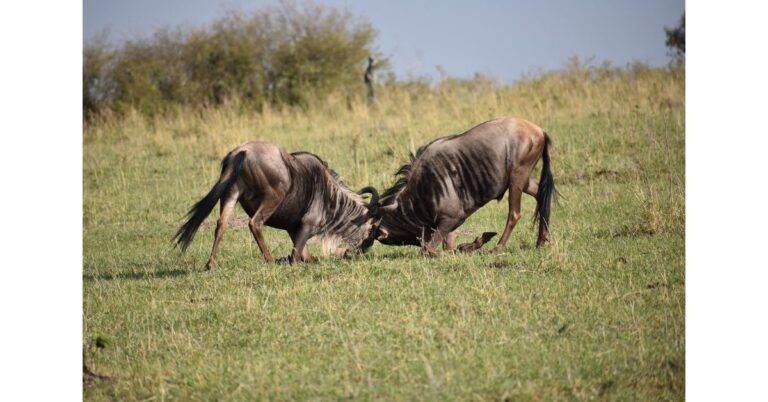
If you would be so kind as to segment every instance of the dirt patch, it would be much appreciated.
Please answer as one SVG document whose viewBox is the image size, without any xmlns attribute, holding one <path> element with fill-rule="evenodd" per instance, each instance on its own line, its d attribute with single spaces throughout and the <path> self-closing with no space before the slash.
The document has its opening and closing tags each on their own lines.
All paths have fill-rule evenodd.
<svg viewBox="0 0 768 402">
<path fill-rule="evenodd" d="M 248 227 L 248 223 L 249 219 L 246 217 L 234 217 L 229 220 L 228 228 L 237 228 Z M 212 228 L 216 226 L 216 220 L 210 219 L 204 222 L 201 226 L 203 228 Z"/>
</svg>

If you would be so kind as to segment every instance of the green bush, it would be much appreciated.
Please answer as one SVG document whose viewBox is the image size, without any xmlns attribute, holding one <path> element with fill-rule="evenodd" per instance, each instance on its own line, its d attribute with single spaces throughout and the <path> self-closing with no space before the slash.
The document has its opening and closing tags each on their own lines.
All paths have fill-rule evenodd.
<svg viewBox="0 0 768 402">
<path fill-rule="evenodd" d="M 333 92 L 362 92 L 362 74 L 365 60 L 372 54 L 376 32 L 366 20 L 335 8 L 305 3 L 301 8 L 284 2 L 280 7 L 263 8 L 249 14 L 230 12 L 207 27 L 188 30 L 162 29 L 149 38 L 129 41 L 119 46 L 112 46 L 102 38 L 86 44 L 84 50 L 83 75 L 83 106 L 86 117 L 105 111 L 121 113 L 132 110 L 151 115 L 177 105 L 217 105 L 234 98 L 256 108 L 264 104 L 306 105 L 309 100 L 322 97 Z"/>
</svg>

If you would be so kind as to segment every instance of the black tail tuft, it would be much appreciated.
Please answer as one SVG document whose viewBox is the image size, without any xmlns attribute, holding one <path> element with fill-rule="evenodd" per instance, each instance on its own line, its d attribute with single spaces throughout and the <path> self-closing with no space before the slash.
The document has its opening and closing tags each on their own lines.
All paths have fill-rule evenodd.
<svg viewBox="0 0 768 402">
<path fill-rule="evenodd" d="M 245 158 L 245 152 L 241 151 L 233 159 L 225 158 L 222 162 L 222 166 L 220 179 L 212 188 L 209 193 L 194 205 L 187 214 L 188 220 L 179 228 L 174 237 L 177 246 L 184 252 L 192 241 L 199 227 L 211 212 L 216 204 L 236 182 Z M 231 170 L 227 168 L 231 166 Z"/>
<path fill-rule="evenodd" d="M 554 178 L 551 170 L 549 153 L 548 150 L 551 144 L 551 140 L 545 132 L 545 143 L 542 155 L 542 162 L 543 164 L 540 177 L 537 197 L 537 203 L 534 215 L 534 219 L 538 219 L 539 223 L 538 233 L 540 242 L 543 237 L 545 232 L 549 230 L 549 221 L 552 201 L 556 193 Z"/>
</svg>

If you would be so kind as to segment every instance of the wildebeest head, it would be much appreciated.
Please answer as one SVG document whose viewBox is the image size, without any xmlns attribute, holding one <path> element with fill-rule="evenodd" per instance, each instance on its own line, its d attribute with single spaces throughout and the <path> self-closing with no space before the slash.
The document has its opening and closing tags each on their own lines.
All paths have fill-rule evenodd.
<svg viewBox="0 0 768 402">
<path fill-rule="evenodd" d="M 380 219 L 376 216 L 379 205 L 379 196 L 377 190 L 373 187 L 369 186 L 360 190 L 357 194 L 371 194 L 371 199 L 366 205 L 368 212 L 364 215 L 366 228 L 366 233 L 363 237 L 358 248 L 360 252 L 366 252 L 373 244 L 379 235 L 379 223 Z"/>
<path fill-rule="evenodd" d="M 400 206 L 395 200 L 390 203 L 384 204 L 377 209 L 375 216 L 377 225 L 374 229 L 377 240 L 384 244 L 391 245 L 421 245 L 421 240 L 422 230 L 408 220 L 405 214 L 399 210 Z"/>
<path fill-rule="evenodd" d="M 298 167 L 293 177 L 304 178 L 301 183 L 294 183 L 295 186 L 304 185 L 306 193 L 311 194 L 311 198 L 304 203 L 308 206 L 304 218 L 314 221 L 316 226 L 322 229 L 315 235 L 323 245 L 323 254 L 342 254 L 364 252 L 372 245 L 378 232 L 374 229 L 377 223 L 374 215 L 379 202 L 379 195 L 374 187 L 366 187 L 357 192 L 350 189 L 339 174 L 329 167 L 327 163 L 315 154 L 303 151 L 290 154 L 300 160 L 302 169 Z M 363 194 L 371 194 L 368 202 L 363 198 Z"/>
<path fill-rule="evenodd" d="M 376 239 L 386 245 L 420 245 L 424 225 L 414 213 L 407 213 L 406 209 L 413 210 L 399 203 L 399 199 L 406 190 L 414 159 L 423 151 L 423 147 L 418 150 L 416 155 L 410 154 L 411 162 L 402 166 L 395 174 L 397 178 L 396 182 L 382 194 L 380 204 L 374 212 L 375 220 L 377 224 L 375 228 Z"/>
<path fill-rule="evenodd" d="M 356 196 L 359 201 L 360 208 L 354 208 L 350 210 L 347 216 L 347 221 L 341 227 L 334 231 L 335 234 L 328 233 L 323 241 L 329 245 L 328 249 L 333 254 L 348 256 L 355 254 L 364 253 L 373 245 L 379 234 L 378 226 L 379 220 L 375 215 L 378 207 L 379 199 L 379 195 L 375 188 L 371 187 L 366 187 L 357 192 Z M 367 203 L 361 198 L 362 194 L 370 194 L 371 198 Z M 343 243 L 352 248 L 339 247 L 338 243 Z M 346 233 L 343 235 L 338 235 L 338 233 Z"/>
</svg>

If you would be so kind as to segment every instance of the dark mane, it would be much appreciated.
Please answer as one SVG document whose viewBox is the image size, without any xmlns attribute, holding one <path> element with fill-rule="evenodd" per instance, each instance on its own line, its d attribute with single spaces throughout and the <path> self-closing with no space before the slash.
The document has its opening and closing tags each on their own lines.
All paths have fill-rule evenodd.
<svg viewBox="0 0 768 402">
<path fill-rule="evenodd" d="M 391 204 L 396 196 L 407 184 L 412 168 L 413 163 L 416 157 L 410 152 L 410 162 L 401 166 L 395 174 L 397 178 L 394 184 L 382 194 L 380 204 L 385 205 Z"/>
<path fill-rule="evenodd" d="M 343 179 L 336 171 L 329 167 L 328 163 L 317 155 L 313 153 L 306 151 L 298 151 L 290 154 L 295 157 L 302 155 L 308 155 L 313 157 L 320 161 L 322 165 L 326 168 L 333 179 L 341 186 L 346 189 L 349 189 Z"/>
<path fill-rule="evenodd" d="M 298 174 L 297 186 L 301 186 L 296 191 L 308 197 L 305 208 L 316 202 L 324 206 L 319 217 L 321 222 L 315 236 L 334 236 L 350 244 L 359 243 L 360 229 L 366 220 L 368 210 L 363 201 L 362 196 L 348 188 L 341 178 L 339 174 L 332 170 L 324 160 L 317 155 L 307 151 L 298 151 L 290 154 L 302 165 L 303 174 Z M 309 212 L 305 210 L 302 215 Z"/>
<path fill-rule="evenodd" d="M 393 185 L 382 194 L 380 204 L 385 205 L 391 204 L 394 200 L 397 194 L 407 185 L 412 169 L 414 163 L 423 153 L 429 146 L 439 140 L 455 137 L 459 134 L 455 134 L 437 138 L 418 148 L 415 155 L 413 153 L 409 153 L 410 160 L 409 163 L 402 165 L 394 175 L 398 178 Z"/>
</svg>

